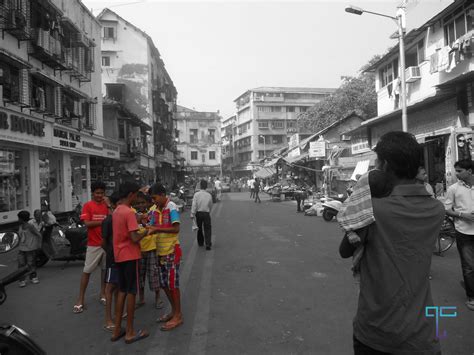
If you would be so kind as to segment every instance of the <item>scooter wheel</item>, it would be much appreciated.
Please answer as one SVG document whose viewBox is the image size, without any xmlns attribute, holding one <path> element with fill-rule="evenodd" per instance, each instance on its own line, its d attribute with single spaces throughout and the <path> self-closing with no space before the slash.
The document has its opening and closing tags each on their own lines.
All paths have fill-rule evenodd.
<svg viewBox="0 0 474 355">
<path fill-rule="evenodd" d="M 39 250 L 36 254 L 36 267 L 39 268 L 43 266 L 49 261 L 49 257 L 41 250 Z"/>
<path fill-rule="evenodd" d="M 323 209 L 323 213 L 322 216 L 324 220 L 328 222 L 332 220 L 333 218 L 333 214 L 329 211 L 325 209 L 324 211 Z"/>
</svg>

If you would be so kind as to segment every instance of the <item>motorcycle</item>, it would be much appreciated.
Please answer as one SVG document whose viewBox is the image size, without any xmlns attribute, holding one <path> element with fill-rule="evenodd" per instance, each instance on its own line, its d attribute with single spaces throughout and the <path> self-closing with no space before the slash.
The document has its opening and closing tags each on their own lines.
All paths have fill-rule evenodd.
<svg viewBox="0 0 474 355">
<path fill-rule="evenodd" d="M 30 336 L 26 331 L 12 324 L 0 324 L 0 354 L 13 354 L 36 355 L 46 355 L 46 353 Z M 6 286 L 18 280 L 28 272 L 29 268 L 26 266 L 5 276 L 4 278 L 0 279 L 0 306 L 7 300 Z M 19 245 L 19 239 L 18 234 L 11 232 L 4 233 L 0 233 L 0 253 L 11 251 Z"/>
<path fill-rule="evenodd" d="M 341 194 L 336 197 L 329 197 L 325 198 L 325 200 L 322 204 L 323 209 L 322 216 L 324 220 L 329 222 L 330 221 L 335 217 L 336 217 L 339 212 L 344 200 L 344 196 Z"/>
</svg>

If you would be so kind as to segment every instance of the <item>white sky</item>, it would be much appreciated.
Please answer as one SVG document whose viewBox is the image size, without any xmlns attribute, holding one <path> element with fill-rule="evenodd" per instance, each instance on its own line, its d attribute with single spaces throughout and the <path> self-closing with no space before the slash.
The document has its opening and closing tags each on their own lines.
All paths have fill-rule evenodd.
<svg viewBox="0 0 474 355">
<path fill-rule="evenodd" d="M 372 11 L 394 16 L 401 1 L 386 0 L 370 1 L 353 0 L 349 1 L 272 1 L 268 0 L 248 1 L 174 1 L 148 0 L 136 2 L 132 0 L 122 1 L 83 0 L 84 4 L 96 15 L 106 6 L 151 36 L 178 91 L 178 104 L 201 111 L 220 111 L 224 119 L 236 113 L 233 100 L 248 89 L 263 86 L 328 87 L 339 87 L 341 76 L 356 76 L 359 69 L 376 54 L 381 54 L 398 42 L 388 37 L 397 30 L 396 23 L 387 18 L 366 14 L 359 16 L 344 12 L 345 7 L 353 5 Z M 407 29 L 419 26 L 454 1 L 452 0 L 411 0 L 407 14 Z"/>
</svg>

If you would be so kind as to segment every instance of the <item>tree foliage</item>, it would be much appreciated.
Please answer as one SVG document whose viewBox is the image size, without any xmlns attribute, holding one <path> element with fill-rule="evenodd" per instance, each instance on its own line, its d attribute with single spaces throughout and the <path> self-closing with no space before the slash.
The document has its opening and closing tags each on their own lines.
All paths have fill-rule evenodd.
<svg viewBox="0 0 474 355">
<path fill-rule="evenodd" d="M 380 59 L 381 55 L 376 55 L 365 65 L 360 70 L 360 74 L 356 77 L 342 77 L 343 81 L 340 87 L 332 94 L 316 104 L 298 117 L 298 124 L 300 132 L 310 132 L 314 133 L 319 131 L 331 124 L 350 115 L 353 112 L 365 119 L 371 118 L 377 116 L 377 97 L 375 89 L 375 73 L 363 71 Z"/>
</svg>

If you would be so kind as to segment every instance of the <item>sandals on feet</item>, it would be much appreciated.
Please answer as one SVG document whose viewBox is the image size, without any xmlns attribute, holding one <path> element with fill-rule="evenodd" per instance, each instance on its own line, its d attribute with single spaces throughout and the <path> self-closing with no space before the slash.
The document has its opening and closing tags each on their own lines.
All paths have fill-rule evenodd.
<svg viewBox="0 0 474 355">
<path fill-rule="evenodd" d="M 78 314 L 83 312 L 84 310 L 84 305 L 80 304 L 81 305 L 74 305 L 73 309 L 73 313 Z"/>
<path fill-rule="evenodd" d="M 161 309 L 165 306 L 164 305 L 163 299 L 162 301 L 161 299 L 157 301 L 155 305 L 155 308 L 157 309 Z"/>
<path fill-rule="evenodd" d="M 110 332 L 113 332 L 115 328 L 115 325 L 104 325 L 103 328 L 103 330 Z"/>
<path fill-rule="evenodd" d="M 126 333 L 125 329 L 121 329 L 121 330 L 118 336 L 113 336 L 109 339 L 113 342 L 116 342 L 117 341 L 126 335 Z"/>
<path fill-rule="evenodd" d="M 173 316 L 170 314 L 166 314 L 162 316 L 157 319 L 157 322 L 160 323 L 165 323 L 171 320 Z"/>
<path fill-rule="evenodd" d="M 149 334 L 148 332 L 143 330 L 139 330 L 133 338 L 129 339 L 125 339 L 125 343 L 128 344 L 130 344 L 143 339 L 149 336 Z"/>
<path fill-rule="evenodd" d="M 160 328 L 161 331 L 169 331 L 174 329 L 182 325 L 183 324 L 183 320 L 178 320 L 180 321 L 172 322 L 168 322 L 166 323 L 162 326 Z"/>
<path fill-rule="evenodd" d="M 101 304 L 105 306 L 106 304 L 106 298 L 105 297 L 101 297 L 99 301 Z"/>
</svg>

